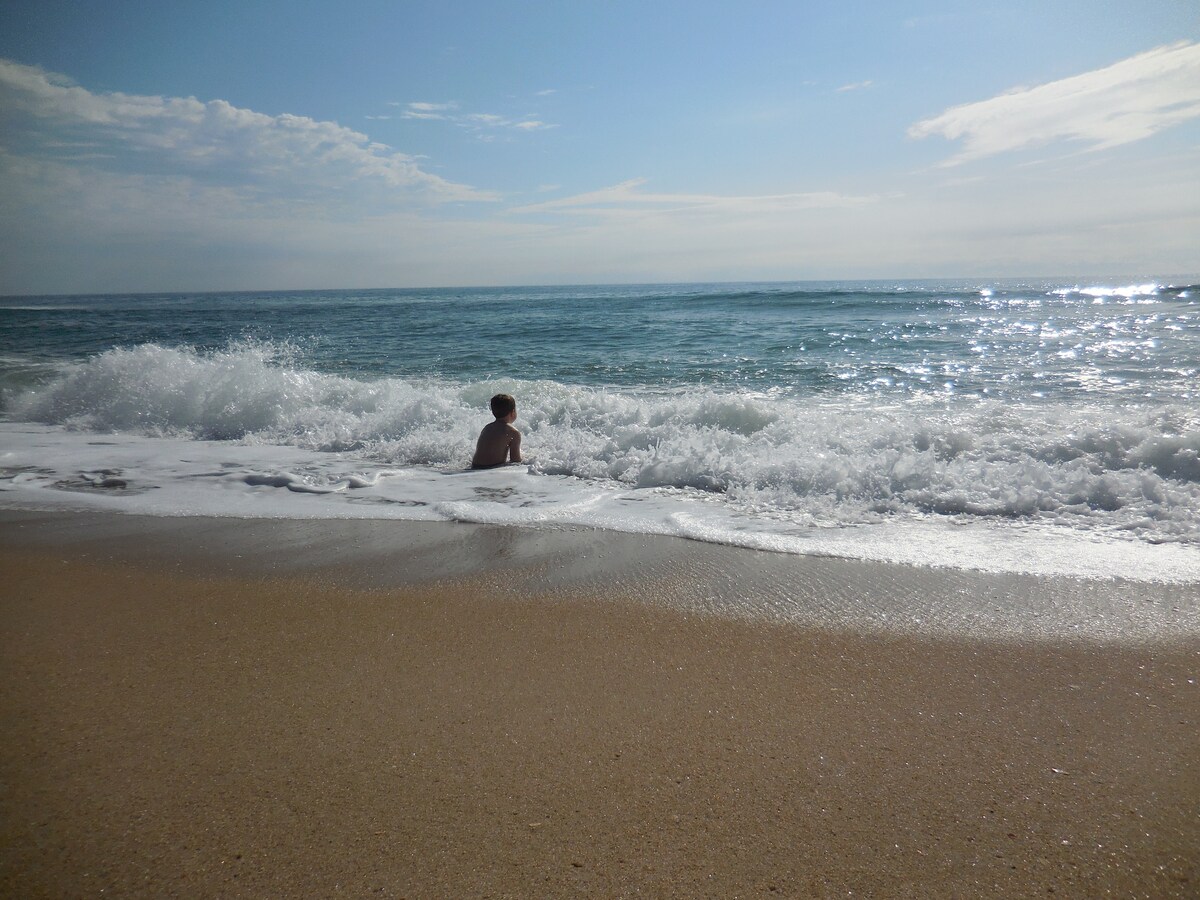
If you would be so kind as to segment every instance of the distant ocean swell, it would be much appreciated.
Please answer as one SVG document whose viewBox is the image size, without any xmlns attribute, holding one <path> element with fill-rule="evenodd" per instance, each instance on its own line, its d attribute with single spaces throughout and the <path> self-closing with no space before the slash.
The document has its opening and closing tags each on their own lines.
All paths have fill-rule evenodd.
<svg viewBox="0 0 1200 900">
<path fill-rule="evenodd" d="M 877 523 L 895 517 L 962 517 L 1039 522 L 1093 534 L 1158 543 L 1200 543 L 1200 411 L 1186 405 L 1123 404 L 1114 401 L 1014 403 L 976 397 L 885 398 L 859 394 L 799 396 L 703 387 L 611 388 L 563 384 L 552 380 L 458 382 L 447 378 L 347 377 L 304 369 L 296 349 L 280 343 L 242 342 L 209 352 L 150 344 L 106 351 L 37 376 L 38 385 L 11 388 L 4 399 L 8 419 L 92 431 L 290 446 L 319 452 L 340 452 L 376 464 L 454 469 L 466 466 L 478 429 L 487 419 L 486 400 L 497 389 L 514 392 L 533 474 L 568 476 L 647 489 L 689 489 L 747 514 L 813 526 Z"/>
</svg>

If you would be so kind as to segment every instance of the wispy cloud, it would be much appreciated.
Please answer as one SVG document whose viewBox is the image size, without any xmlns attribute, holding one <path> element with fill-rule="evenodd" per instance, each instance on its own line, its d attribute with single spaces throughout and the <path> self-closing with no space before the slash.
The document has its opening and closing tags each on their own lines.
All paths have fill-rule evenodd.
<svg viewBox="0 0 1200 900">
<path fill-rule="evenodd" d="M 849 83 L 836 88 L 836 92 L 848 92 L 866 89 L 872 87 L 875 83 L 871 80 L 865 80 L 859 82 Z"/>
<path fill-rule="evenodd" d="M 453 103 L 409 102 L 405 107 L 402 118 L 410 119 L 441 120 L 453 118 L 450 113 L 458 107 Z M 394 103 L 393 105 L 399 106 L 402 104 Z"/>
<path fill-rule="evenodd" d="M 1127 58 L 1110 66 L 1030 88 L 1022 88 L 979 102 L 956 106 L 910 127 L 907 134 L 915 139 L 936 135 L 964 142 L 961 151 L 943 164 L 950 165 L 1059 140 L 1083 141 L 1089 150 L 1100 150 L 1145 139 L 1170 126 L 1200 116 L 1200 44 L 1182 41 Z"/>
<path fill-rule="evenodd" d="M 532 114 L 518 117 L 513 117 L 489 113 L 477 113 L 459 112 L 457 103 L 411 102 L 405 105 L 402 118 L 408 119 L 445 121 L 475 131 L 489 131 L 506 130 L 533 131 L 550 129 L 558 126 L 540 120 Z"/>
<path fill-rule="evenodd" d="M 851 196 L 828 192 L 792 193 L 765 195 L 722 195 L 644 192 L 638 189 L 648 182 L 646 178 L 637 178 L 595 191 L 513 208 L 510 212 L 520 214 L 546 213 L 553 212 L 593 215 L 623 215 L 638 211 L 653 211 L 658 213 L 743 212 L 762 212 L 862 206 L 876 201 L 876 196 Z"/>
<path fill-rule="evenodd" d="M 267 115 L 217 100 L 92 92 L 58 75 L 6 60 L 0 60 L 0 107 L 7 112 L 6 137 L 10 151 L 63 160 L 57 146 L 81 141 L 94 148 L 92 164 L 115 172 L 190 179 L 199 186 L 239 187 L 247 196 L 310 199 L 321 193 L 333 198 L 347 192 L 380 197 L 380 186 L 388 197 L 438 201 L 491 199 L 486 195 L 421 170 L 415 160 L 340 124 L 294 115 Z"/>
</svg>

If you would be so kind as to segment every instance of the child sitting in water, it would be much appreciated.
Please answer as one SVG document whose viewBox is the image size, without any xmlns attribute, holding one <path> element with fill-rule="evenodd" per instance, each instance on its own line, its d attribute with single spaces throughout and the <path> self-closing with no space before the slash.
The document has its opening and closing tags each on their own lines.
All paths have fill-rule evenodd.
<svg viewBox="0 0 1200 900">
<path fill-rule="evenodd" d="M 507 394 L 498 394 L 491 398 L 490 405 L 495 421 L 484 426 L 480 434 L 472 463 L 472 468 L 488 468 L 503 465 L 507 462 L 521 462 L 521 433 L 510 424 L 516 419 L 516 405 L 514 397 Z"/>
</svg>

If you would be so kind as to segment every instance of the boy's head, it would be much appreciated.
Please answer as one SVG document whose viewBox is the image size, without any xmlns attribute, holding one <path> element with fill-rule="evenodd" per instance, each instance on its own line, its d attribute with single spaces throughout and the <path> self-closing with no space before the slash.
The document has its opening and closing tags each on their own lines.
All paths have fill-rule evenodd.
<svg viewBox="0 0 1200 900">
<path fill-rule="evenodd" d="M 516 401 L 511 395 L 501 393 L 492 397 L 490 401 L 490 406 L 492 414 L 498 419 L 504 418 L 516 410 Z"/>
</svg>

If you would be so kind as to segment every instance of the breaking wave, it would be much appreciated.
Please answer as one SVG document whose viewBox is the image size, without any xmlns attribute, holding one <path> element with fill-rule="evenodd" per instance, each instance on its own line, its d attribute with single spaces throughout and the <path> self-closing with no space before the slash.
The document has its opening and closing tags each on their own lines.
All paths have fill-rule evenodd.
<svg viewBox="0 0 1200 900">
<path fill-rule="evenodd" d="M 1153 542 L 1200 542 L 1200 414 L 1190 408 L 1013 403 L 964 397 L 885 403 L 865 397 L 795 397 L 704 388 L 660 390 L 603 389 L 543 381 L 456 382 L 448 379 L 350 378 L 303 369 L 287 344 L 237 343 L 212 353 L 150 344 L 104 352 L 64 369 L 33 387 L 23 384 L 5 399 L 8 418 L 99 432 L 131 432 L 150 436 L 287 445 L 318 451 L 349 452 L 385 465 L 445 468 L 466 465 L 491 394 L 503 389 L 515 394 L 533 474 L 570 476 L 648 489 L 689 489 L 750 514 L 812 525 L 878 522 L 899 515 L 1029 520 Z"/>
</svg>

